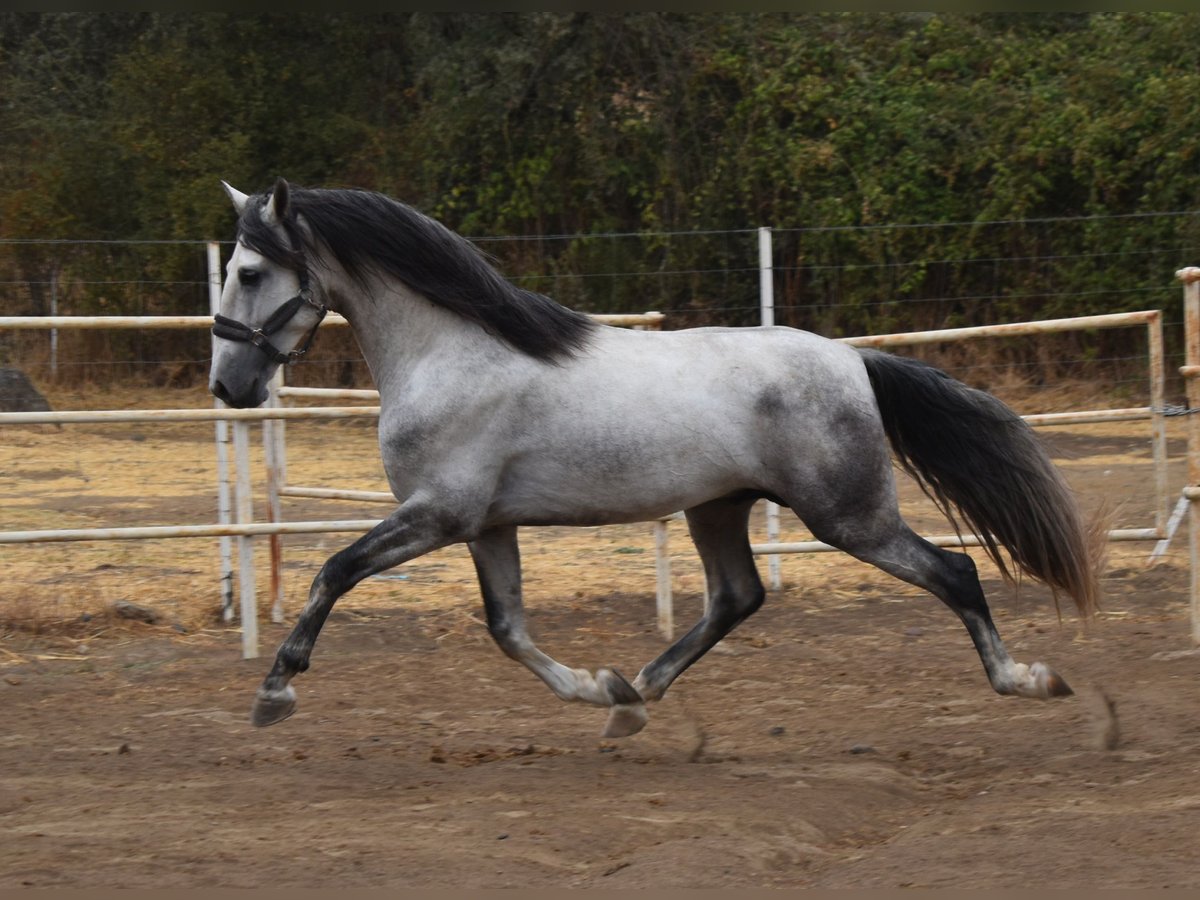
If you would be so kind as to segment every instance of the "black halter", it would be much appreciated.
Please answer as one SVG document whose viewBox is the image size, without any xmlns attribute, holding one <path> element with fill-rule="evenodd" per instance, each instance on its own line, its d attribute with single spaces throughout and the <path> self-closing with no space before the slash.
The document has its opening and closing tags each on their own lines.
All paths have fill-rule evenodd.
<svg viewBox="0 0 1200 900">
<path fill-rule="evenodd" d="M 305 354 L 313 342 L 318 328 L 328 311 L 327 307 L 313 299 L 307 269 L 300 272 L 300 288 L 297 294 L 285 302 L 258 328 L 252 328 L 242 323 L 219 314 L 215 314 L 212 332 L 216 337 L 238 342 L 247 342 L 257 347 L 273 362 L 290 365 Z M 318 312 L 318 319 L 299 348 L 287 352 L 280 351 L 267 339 L 286 325 L 306 303 Z"/>
</svg>

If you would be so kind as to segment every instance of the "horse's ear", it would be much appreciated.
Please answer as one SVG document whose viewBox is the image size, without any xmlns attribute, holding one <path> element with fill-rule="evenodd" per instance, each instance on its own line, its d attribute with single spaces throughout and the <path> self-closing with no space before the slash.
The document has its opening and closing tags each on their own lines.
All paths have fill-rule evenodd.
<svg viewBox="0 0 1200 900">
<path fill-rule="evenodd" d="M 272 224 L 284 221 L 287 217 L 289 204 L 289 185 L 285 179 L 279 178 L 276 182 L 266 207 L 263 218 L 267 222 Z"/>
<path fill-rule="evenodd" d="M 222 184 L 232 203 L 238 215 L 242 214 L 249 199 L 248 195 L 239 191 L 223 180 Z"/>
</svg>

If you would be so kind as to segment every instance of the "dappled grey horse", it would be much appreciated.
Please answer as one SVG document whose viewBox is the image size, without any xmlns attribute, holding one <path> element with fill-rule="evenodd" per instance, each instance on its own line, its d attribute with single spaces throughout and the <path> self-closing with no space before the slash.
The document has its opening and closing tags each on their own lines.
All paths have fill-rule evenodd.
<svg viewBox="0 0 1200 900">
<path fill-rule="evenodd" d="M 764 602 L 748 536 L 748 516 L 755 501 L 766 497 L 791 509 L 817 538 L 935 595 L 961 617 L 995 691 L 1040 699 L 1071 693 L 1064 680 L 1043 663 L 1021 664 L 1010 658 L 992 620 L 971 558 L 938 548 L 916 535 L 899 516 L 890 451 L 950 516 L 957 513 L 1007 574 L 1006 563 L 1072 597 L 1084 614 L 1093 609 L 1097 590 L 1095 545 L 1062 478 L 1024 422 L 999 401 L 917 361 L 845 345 L 785 327 L 642 332 L 608 327 L 502 279 L 474 245 L 421 213 L 378 193 L 295 189 L 281 180 L 267 193 L 250 197 L 225 185 L 239 214 L 237 245 L 228 264 L 209 387 L 234 408 L 260 405 L 274 370 L 303 354 L 327 309 L 349 320 L 380 393 L 379 439 L 383 461 L 398 507 L 384 521 L 324 563 L 255 700 L 251 720 L 259 726 L 279 722 L 295 709 L 294 676 L 307 669 L 316 639 L 336 600 L 363 579 L 449 544 L 466 541 L 478 572 L 489 631 L 504 652 L 533 671 L 561 698 L 609 707 L 606 735 L 634 734 L 646 723 L 645 702 L 659 699 L 676 678 Z M 683 509 L 707 578 L 708 600 L 699 623 L 628 682 L 613 669 L 569 669 L 538 649 L 525 629 L 517 532 L 520 525 L 594 525 L 651 520 Z"/>
</svg>

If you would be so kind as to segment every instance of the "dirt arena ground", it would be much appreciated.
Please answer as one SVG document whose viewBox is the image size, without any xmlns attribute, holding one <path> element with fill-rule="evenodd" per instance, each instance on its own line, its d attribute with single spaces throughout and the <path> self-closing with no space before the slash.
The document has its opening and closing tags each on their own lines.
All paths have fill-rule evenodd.
<svg viewBox="0 0 1200 900">
<path fill-rule="evenodd" d="M 490 643 L 465 548 L 452 548 L 366 582 L 340 602 L 318 644 L 311 671 L 295 680 L 301 705 L 291 720 L 261 731 L 246 722 L 250 700 L 288 626 L 261 621 L 262 658 L 242 660 L 238 628 L 220 623 L 216 541 L 5 546 L 0 618 L 0 887 L 990 887 L 1200 887 L 1200 657 L 1190 639 L 1186 524 L 1161 564 L 1148 569 L 1146 542 L 1112 546 L 1102 613 L 1086 626 L 1034 584 L 1013 592 L 975 550 L 999 626 L 1015 658 L 1050 662 L 1073 684 L 1075 697 L 1047 703 L 995 697 L 958 621 L 935 600 L 838 554 L 783 558 L 784 585 L 758 613 L 679 680 L 640 735 L 619 741 L 601 739 L 604 711 L 563 703 Z M 0 488 L 6 529 L 214 521 L 215 493 L 210 426 L 11 428 L 0 443 Z M 654 625 L 654 554 L 649 525 L 583 529 L 529 529 L 523 538 L 531 628 L 545 650 L 573 666 L 616 666 L 630 676 L 665 646 Z M 1110 501 L 1118 527 L 1152 525 L 1154 504 L 1147 425 L 1131 423 L 1042 432 L 1087 505 Z M 380 470 L 369 425 L 328 423 L 289 427 L 289 479 L 295 484 L 379 488 Z M 290 621 L 319 563 L 348 538 L 331 535 L 287 539 L 285 561 Z M 698 614 L 703 583 L 681 524 L 671 531 L 677 623 L 684 629 Z M 377 508 L 297 502 L 288 505 L 288 518 L 377 516 Z M 906 486 L 905 513 L 930 532 L 948 528 Z M 121 619 L 113 609 L 123 599 L 155 611 L 156 624 Z M 1171 427 L 1171 488 L 1182 484 L 1182 432 Z M 65 393 L 51 398 L 57 408 L 118 404 Z M 207 405 L 202 395 L 185 394 L 177 405 Z M 121 404 L 155 406 L 150 392 Z"/>
</svg>

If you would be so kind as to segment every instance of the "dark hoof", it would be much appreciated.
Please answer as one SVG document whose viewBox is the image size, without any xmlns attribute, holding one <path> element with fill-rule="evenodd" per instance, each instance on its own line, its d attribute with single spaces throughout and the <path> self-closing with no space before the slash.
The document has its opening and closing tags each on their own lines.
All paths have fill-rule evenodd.
<svg viewBox="0 0 1200 900">
<path fill-rule="evenodd" d="M 634 705 L 644 703 L 643 699 L 636 689 L 616 669 L 600 669 L 597 674 L 597 680 L 604 688 L 610 699 L 610 705 Z"/>
<path fill-rule="evenodd" d="M 1074 691 L 1061 676 L 1056 673 L 1051 673 L 1046 682 L 1048 696 L 1052 698 L 1072 696 Z"/>
<path fill-rule="evenodd" d="M 1062 676 L 1045 664 L 1039 662 L 1033 664 L 1030 668 L 1030 673 L 1034 679 L 1039 695 L 1046 699 L 1070 696 L 1074 693 Z"/>
<path fill-rule="evenodd" d="M 295 691 L 289 686 L 282 691 L 269 692 L 260 690 L 257 695 L 251 711 L 250 722 L 257 727 L 263 727 L 275 724 L 288 718 L 294 713 L 296 705 Z"/>
</svg>

